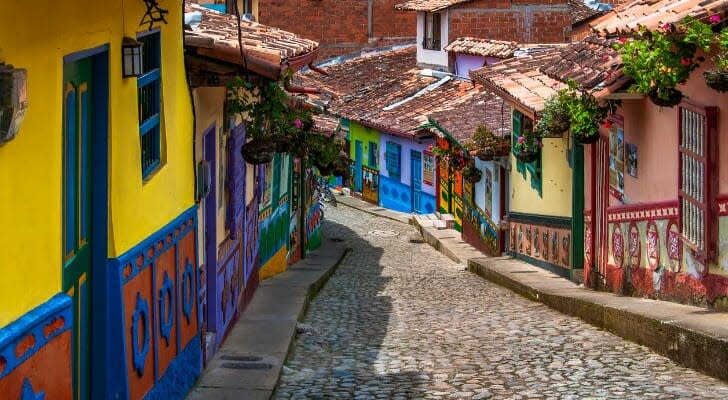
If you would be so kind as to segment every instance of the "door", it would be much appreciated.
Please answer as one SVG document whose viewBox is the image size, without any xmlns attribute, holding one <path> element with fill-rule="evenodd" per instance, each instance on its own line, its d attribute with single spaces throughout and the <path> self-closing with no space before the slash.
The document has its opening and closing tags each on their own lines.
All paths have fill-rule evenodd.
<svg viewBox="0 0 728 400">
<path fill-rule="evenodd" d="M 62 225 L 62 250 L 63 254 L 62 281 L 62 290 L 73 298 L 74 314 L 72 352 L 74 398 L 79 399 L 88 399 L 90 387 L 89 373 L 90 355 L 90 318 L 92 242 L 91 232 L 92 222 L 92 168 L 93 162 L 91 148 L 93 121 L 93 101 L 92 94 L 93 58 L 85 58 L 64 65 L 63 98 Z"/>
<path fill-rule="evenodd" d="M 216 235 L 217 231 L 216 226 L 217 219 L 216 196 L 216 186 L 215 171 L 217 171 L 216 160 L 216 130 L 214 125 L 203 134 L 203 159 L 209 163 L 209 167 L 211 178 L 209 192 L 204 200 L 204 239 L 205 259 L 207 283 L 207 332 L 217 332 L 217 312 L 221 304 L 217 300 L 217 282 L 218 274 L 216 260 L 217 250 Z"/>
<path fill-rule="evenodd" d="M 360 140 L 356 140 L 355 143 L 355 192 L 362 192 L 363 188 L 363 145 Z"/>
<path fill-rule="evenodd" d="M 421 199 L 422 195 L 422 181 L 421 154 L 419 151 L 411 150 L 411 170 L 412 208 L 415 213 L 422 213 Z"/>
<path fill-rule="evenodd" d="M 591 223 L 593 228 L 593 244 L 592 251 L 594 255 L 592 263 L 597 269 L 599 278 L 606 276 L 606 269 L 608 254 L 608 229 L 607 220 L 609 173 L 608 165 L 609 155 L 608 141 L 602 138 L 594 144 L 592 153 L 594 173 L 593 186 L 592 190 L 593 202 L 592 219 Z M 605 282 L 601 280 L 595 284 L 604 284 Z"/>
</svg>

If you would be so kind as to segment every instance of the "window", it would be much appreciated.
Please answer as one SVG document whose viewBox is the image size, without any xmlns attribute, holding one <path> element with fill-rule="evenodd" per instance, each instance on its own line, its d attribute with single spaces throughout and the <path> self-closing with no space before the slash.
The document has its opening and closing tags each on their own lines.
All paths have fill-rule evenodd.
<svg viewBox="0 0 728 400">
<path fill-rule="evenodd" d="M 516 169 L 523 177 L 523 179 L 527 179 L 526 171 L 530 171 L 530 177 L 531 187 L 538 192 L 539 196 L 542 196 L 542 153 L 540 150 L 536 161 L 528 163 L 521 161 L 516 158 Z M 512 117 L 512 151 L 515 156 L 516 152 L 515 146 L 517 142 L 517 138 L 524 132 L 530 132 L 533 128 L 533 120 L 516 110 L 513 110 Z"/>
<path fill-rule="evenodd" d="M 387 141 L 386 160 L 386 167 L 390 178 L 398 180 L 400 179 L 400 172 L 401 168 L 400 164 L 401 154 L 401 147 L 398 143 Z"/>
<path fill-rule="evenodd" d="M 160 139 L 161 79 L 160 69 L 161 63 L 160 35 L 159 31 L 153 31 L 138 36 L 138 40 L 143 44 L 143 59 L 142 74 L 138 79 L 138 110 L 141 153 L 141 165 L 143 178 L 147 177 L 160 166 L 160 150 L 161 146 Z"/>
<path fill-rule="evenodd" d="M 424 49 L 435 50 L 440 50 L 441 46 L 441 15 L 438 13 L 425 13 L 424 33 L 424 37 L 422 45 Z"/>
<path fill-rule="evenodd" d="M 682 105 L 679 110 L 679 178 L 678 189 L 680 220 L 680 229 L 683 242 L 695 252 L 696 257 L 705 264 L 709 261 L 714 260 L 716 254 L 717 230 L 714 206 L 715 202 L 717 184 L 715 172 L 717 148 L 716 111 L 715 107 L 705 108 L 700 108 Z"/>
<path fill-rule="evenodd" d="M 377 169 L 378 167 L 378 148 L 377 144 L 373 142 L 369 142 L 369 146 L 368 147 L 369 151 L 368 158 L 368 166 L 372 168 Z"/>
</svg>

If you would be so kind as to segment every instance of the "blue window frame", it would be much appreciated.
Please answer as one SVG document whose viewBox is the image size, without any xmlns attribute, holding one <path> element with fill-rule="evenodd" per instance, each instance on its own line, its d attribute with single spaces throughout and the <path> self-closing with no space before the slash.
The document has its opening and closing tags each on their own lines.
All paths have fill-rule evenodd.
<svg viewBox="0 0 728 400">
<path fill-rule="evenodd" d="M 142 74 L 138 78 L 137 84 L 138 88 L 138 109 L 141 155 L 142 178 L 146 178 L 159 167 L 161 162 L 160 153 L 161 145 L 160 140 L 161 82 L 161 58 L 160 31 L 156 30 L 138 35 L 138 39 L 143 45 L 143 59 Z"/>
<path fill-rule="evenodd" d="M 400 179 L 401 163 L 401 145 L 394 142 L 388 141 L 386 151 L 387 156 L 386 161 L 387 164 L 386 167 L 390 178 L 398 180 Z"/>
<path fill-rule="evenodd" d="M 378 169 L 378 159 L 379 151 L 378 147 L 376 143 L 370 141 L 368 147 L 369 151 L 368 160 L 368 166 L 374 169 Z"/>
</svg>

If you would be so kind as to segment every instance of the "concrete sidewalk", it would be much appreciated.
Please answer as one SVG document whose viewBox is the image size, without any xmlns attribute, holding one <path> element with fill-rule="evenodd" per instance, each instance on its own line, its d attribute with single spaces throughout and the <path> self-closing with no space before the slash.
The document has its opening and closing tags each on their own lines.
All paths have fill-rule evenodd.
<svg viewBox="0 0 728 400">
<path fill-rule="evenodd" d="M 650 348 L 682 365 L 702 372 L 728 382 L 728 313 L 663 301 L 624 296 L 591 290 L 553 273 L 519 260 L 508 257 L 489 257 L 461 240 L 460 232 L 450 229 L 438 230 L 421 217 L 415 217 L 412 222 L 421 232 L 425 241 L 456 262 L 468 264 L 468 270 L 534 301 L 540 302 L 566 314 L 578 317 L 587 322 L 629 340 Z"/>
<path fill-rule="evenodd" d="M 324 239 L 321 248 L 309 254 L 307 258 L 293 265 L 285 272 L 262 281 L 251 302 L 245 309 L 197 384 L 188 395 L 187 399 L 244 399 L 248 400 L 269 399 L 276 387 L 283 365 L 296 334 L 296 324 L 303 316 L 310 301 L 323 286 L 347 252 L 346 244 Z"/>
<path fill-rule="evenodd" d="M 411 224 L 413 214 L 404 213 L 387 209 L 381 207 L 352 196 L 337 195 L 336 198 L 338 204 L 354 208 L 367 213 L 377 216 L 401 222 L 407 224 Z"/>
</svg>

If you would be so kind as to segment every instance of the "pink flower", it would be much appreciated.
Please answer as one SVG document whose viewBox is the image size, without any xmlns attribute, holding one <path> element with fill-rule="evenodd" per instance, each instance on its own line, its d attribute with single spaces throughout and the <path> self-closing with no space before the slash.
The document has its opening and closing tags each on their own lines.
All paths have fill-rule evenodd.
<svg viewBox="0 0 728 400">
<path fill-rule="evenodd" d="M 666 31 L 669 30 L 670 30 L 671 26 L 669 23 L 666 23 L 662 25 L 661 28 Z"/>
<path fill-rule="evenodd" d="M 710 16 L 709 21 L 714 24 L 719 23 L 721 19 L 719 15 L 715 14 Z"/>
<path fill-rule="evenodd" d="M 433 145 L 429 145 L 427 149 L 428 152 L 432 152 L 433 148 Z"/>
<path fill-rule="evenodd" d="M 523 136 L 519 136 L 518 139 L 518 143 L 523 145 L 524 143 L 525 145 L 526 140 L 527 139 Z"/>
<path fill-rule="evenodd" d="M 300 119 L 296 118 L 293 122 L 294 126 L 298 129 L 299 129 L 303 126 L 303 122 Z"/>
<path fill-rule="evenodd" d="M 690 66 L 692 62 L 691 61 L 690 59 L 686 58 L 682 58 L 681 61 L 680 61 L 683 66 Z"/>
<path fill-rule="evenodd" d="M 609 56 L 607 55 L 603 55 L 601 59 L 603 61 L 607 61 L 609 60 Z"/>
<path fill-rule="evenodd" d="M 618 40 L 619 43 L 621 44 L 625 44 L 627 42 L 627 38 L 625 37 L 620 37 Z"/>
<path fill-rule="evenodd" d="M 536 143 L 537 147 L 541 148 L 543 147 L 543 143 L 539 140 L 536 140 Z"/>
</svg>

